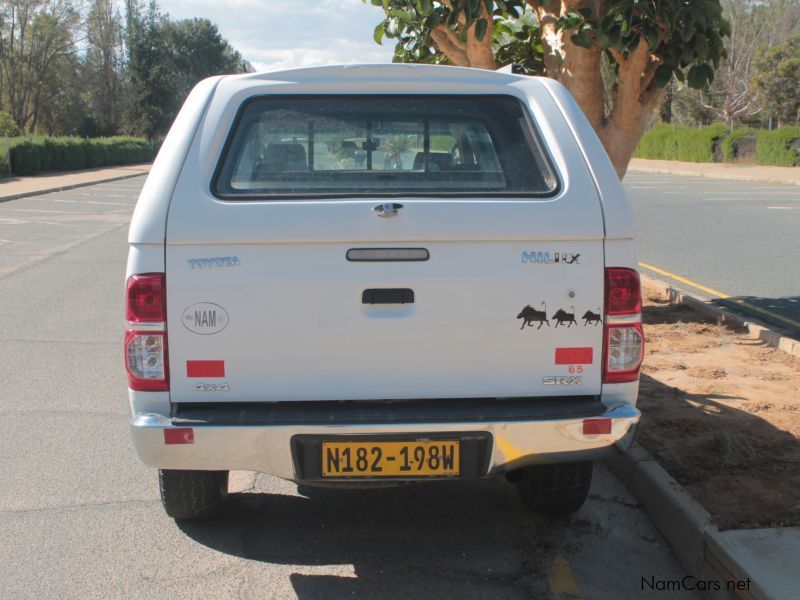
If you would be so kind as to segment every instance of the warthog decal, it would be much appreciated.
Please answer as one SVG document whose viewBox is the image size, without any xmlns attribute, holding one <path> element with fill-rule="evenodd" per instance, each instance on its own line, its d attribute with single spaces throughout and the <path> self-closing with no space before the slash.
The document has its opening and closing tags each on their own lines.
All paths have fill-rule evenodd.
<svg viewBox="0 0 800 600">
<path fill-rule="evenodd" d="M 595 327 L 598 324 L 602 323 L 602 319 L 600 314 L 600 310 L 598 308 L 598 313 L 594 313 L 588 309 L 583 316 L 584 322 L 584 326 L 586 326 L 590 323 L 594 323 Z"/>
<path fill-rule="evenodd" d="M 569 313 L 562 309 L 560 309 L 551 317 L 557 321 L 555 327 L 557 327 L 562 324 L 568 323 L 567 327 L 571 327 L 574 323 L 577 327 L 577 323 L 575 319 L 574 308 L 573 306 L 572 309 L 573 313 Z"/>
<path fill-rule="evenodd" d="M 548 328 L 550 324 L 546 314 L 546 305 L 543 301 L 544 310 L 537 310 L 529 305 L 525 306 L 518 315 L 516 319 L 523 319 L 522 330 L 527 324 L 530 328 L 534 322 L 539 322 L 537 329 L 541 328 L 543 324 L 547 324 Z"/>
</svg>

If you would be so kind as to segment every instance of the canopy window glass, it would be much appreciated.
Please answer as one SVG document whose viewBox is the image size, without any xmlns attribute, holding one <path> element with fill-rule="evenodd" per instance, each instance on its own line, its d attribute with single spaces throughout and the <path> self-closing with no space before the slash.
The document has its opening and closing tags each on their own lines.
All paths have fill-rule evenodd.
<svg viewBox="0 0 800 600">
<path fill-rule="evenodd" d="M 506 96 L 274 96 L 254 98 L 244 106 L 222 158 L 215 183 L 215 192 L 222 197 L 335 197 L 367 195 L 548 196 L 555 191 L 558 183 L 529 118 L 518 99 Z"/>
</svg>

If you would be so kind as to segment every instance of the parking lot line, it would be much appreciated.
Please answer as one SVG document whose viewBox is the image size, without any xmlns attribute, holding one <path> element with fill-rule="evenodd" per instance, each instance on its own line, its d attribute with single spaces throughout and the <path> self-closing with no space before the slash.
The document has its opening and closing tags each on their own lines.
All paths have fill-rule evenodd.
<svg viewBox="0 0 800 600">
<path fill-rule="evenodd" d="M 719 299 L 723 299 L 739 305 L 747 309 L 784 323 L 796 328 L 800 328 L 800 322 L 785 316 L 752 304 L 744 300 L 733 298 L 729 295 L 711 288 L 702 285 L 670 272 L 648 264 L 640 262 L 639 266 L 664 276 L 675 280 L 700 290 Z"/>
</svg>

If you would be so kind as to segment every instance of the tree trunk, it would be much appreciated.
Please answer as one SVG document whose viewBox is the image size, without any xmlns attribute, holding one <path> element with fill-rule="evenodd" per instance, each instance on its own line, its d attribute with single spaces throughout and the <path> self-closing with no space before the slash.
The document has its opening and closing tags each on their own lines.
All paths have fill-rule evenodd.
<svg viewBox="0 0 800 600">
<path fill-rule="evenodd" d="M 621 180 L 624 176 L 631 158 L 653 112 L 664 96 L 663 91 L 651 85 L 658 61 L 652 58 L 647 41 L 642 37 L 637 49 L 625 55 L 612 49 L 609 53 L 618 66 L 617 81 L 611 94 L 611 113 L 605 114 L 605 93 L 601 72 L 601 52 L 598 46 L 587 49 L 574 45 L 571 41 L 571 31 L 556 29 L 557 19 L 566 12 L 583 8 L 591 8 L 597 15 L 603 7 L 603 1 L 551 1 L 542 3 L 531 2 L 542 28 L 542 39 L 545 50 L 546 75 L 561 82 L 571 93 L 598 135 Z"/>
</svg>

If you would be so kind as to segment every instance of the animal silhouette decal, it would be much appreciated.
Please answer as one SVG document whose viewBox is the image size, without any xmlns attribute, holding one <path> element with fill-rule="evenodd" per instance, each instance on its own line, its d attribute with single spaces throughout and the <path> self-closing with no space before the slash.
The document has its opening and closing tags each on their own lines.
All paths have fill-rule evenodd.
<svg viewBox="0 0 800 600">
<path fill-rule="evenodd" d="M 602 319 L 600 314 L 600 310 L 599 308 L 597 314 L 589 310 L 588 309 L 582 318 L 584 319 L 584 326 L 586 326 L 592 322 L 595 326 L 602 323 Z"/>
<path fill-rule="evenodd" d="M 572 308 L 572 313 L 567 313 L 564 309 L 560 309 L 551 317 L 557 321 L 555 327 L 567 323 L 567 327 L 571 327 L 574 323 L 577 327 L 577 323 L 575 319 L 575 312 L 574 307 L 570 307 Z"/>
<path fill-rule="evenodd" d="M 539 323 L 537 329 L 540 329 L 544 323 L 549 327 L 550 325 L 547 315 L 546 303 L 542 301 L 541 305 L 544 306 L 544 310 L 537 310 L 529 305 L 525 306 L 518 315 L 516 319 L 523 319 L 523 323 L 521 329 L 524 329 L 526 325 L 532 328 L 534 321 Z"/>
<path fill-rule="evenodd" d="M 556 328 L 560 325 L 564 325 L 568 328 L 573 325 L 578 326 L 578 323 L 575 317 L 575 307 L 571 306 L 571 312 L 568 312 L 564 309 L 559 309 L 548 320 L 546 302 L 541 302 L 542 310 L 538 310 L 527 304 L 517 315 L 517 319 L 523 319 L 521 330 L 524 330 L 526 325 L 531 328 L 536 323 L 538 323 L 537 330 L 546 324 L 550 328 L 550 319 L 554 319 Z M 583 326 L 602 324 L 601 309 L 598 308 L 596 313 L 588 309 L 581 318 L 584 320 Z"/>
</svg>

